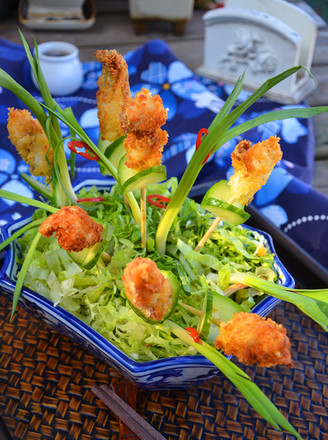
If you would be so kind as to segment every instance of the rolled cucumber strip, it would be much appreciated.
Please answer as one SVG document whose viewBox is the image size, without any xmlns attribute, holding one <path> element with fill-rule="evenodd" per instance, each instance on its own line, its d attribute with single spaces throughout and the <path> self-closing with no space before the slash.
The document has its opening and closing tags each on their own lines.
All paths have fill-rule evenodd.
<svg viewBox="0 0 328 440">
<path fill-rule="evenodd" d="M 163 165 L 159 165 L 148 168 L 139 172 L 136 172 L 130 168 L 125 165 L 126 160 L 126 156 L 123 156 L 119 162 L 118 171 L 118 180 L 121 186 L 123 193 L 128 192 L 147 187 L 148 185 L 160 182 L 166 180 L 167 176 L 166 171 L 166 167 Z"/>
<path fill-rule="evenodd" d="M 106 223 L 102 232 L 101 241 L 96 243 L 92 247 L 86 248 L 79 252 L 68 252 L 69 255 L 75 263 L 79 265 L 81 268 L 89 270 L 96 265 L 98 261 L 107 247 L 112 236 L 113 232 L 113 227 Z"/>
<path fill-rule="evenodd" d="M 229 223 L 233 225 L 237 225 L 245 222 L 250 216 L 249 214 L 245 212 L 242 205 L 238 202 L 230 203 L 231 197 L 231 193 L 229 184 L 227 180 L 222 180 L 211 187 L 206 193 L 201 203 L 202 207 L 215 215 L 215 216 L 227 221 Z"/>
</svg>

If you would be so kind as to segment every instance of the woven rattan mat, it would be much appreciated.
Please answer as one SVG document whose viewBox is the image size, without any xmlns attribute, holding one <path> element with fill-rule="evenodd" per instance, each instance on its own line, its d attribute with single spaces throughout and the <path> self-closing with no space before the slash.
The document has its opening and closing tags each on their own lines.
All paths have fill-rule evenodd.
<svg viewBox="0 0 328 440">
<path fill-rule="evenodd" d="M 11 302 L 6 294 L 0 293 L 0 414 L 14 440 L 59 440 L 63 439 L 78 440 L 118 439 L 119 423 L 115 416 L 90 390 L 93 385 L 107 384 L 111 386 L 122 378 L 118 373 L 79 346 L 32 317 L 20 306 L 13 322 L 9 323 Z M 137 390 L 137 411 L 169 440 L 215 440 L 221 439 L 242 440 L 290 440 L 294 437 L 276 431 L 256 414 L 226 378 L 219 376 L 199 386 L 177 391 L 151 391 Z M 312 321 L 303 315 L 292 305 L 281 303 L 269 316 L 285 325 L 292 343 L 293 356 L 295 363 L 294 368 L 275 367 L 270 369 L 242 367 L 285 415 L 305 439 L 318 440 L 328 440 L 328 336 Z"/>
</svg>

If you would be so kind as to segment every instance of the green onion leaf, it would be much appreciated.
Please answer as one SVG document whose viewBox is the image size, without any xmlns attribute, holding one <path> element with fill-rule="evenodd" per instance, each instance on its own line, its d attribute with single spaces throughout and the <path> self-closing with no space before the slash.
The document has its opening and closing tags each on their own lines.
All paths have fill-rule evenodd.
<svg viewBox="0 0 328 440">
<path fill-rule="evenodd" d="M 216 145 L 212 151 L 214 152 L 223 145 L 230 140 L 243 133 L 253 128 L 258 126 L 272 121 L 288 119 L 295 118 L 308 118 L 324 113 L 328 111 L 328 106 L 317 106 L 319 107 L 297 108 L 278 110 L 272 111 L 249 120 L 232 128 L 228 131 L 221 137 Z"/>
<path fill-rule="evenodd" d="M 291 75 L 297 73 L 303 66 L 295 66 L 266 81 L 251 95 L 241 104 L 228 114 L 228 112 L 235 101 L 238 95 L 239 90 L 242 86 L 242 76 L 237 82 L 238 86 L 233 91 L 233 97 L 227 106 L 223 106 L 221 110 L 210 126 L 208 131 L 208 135 L 204 137 L 200 146 L 195 152 L 186 168 L 176 191 L 170 201 L 158 226 L 156 236 L 156 246 L 158 251 L 161 255 L 165 254 L 167 236 L 172 225 L 184 201 L 192 187 L 199 173 L 203 166 L 203 163 L 208 153 L 212 153 L 222 146 L 225 142 L 248 129 L 269 121 L 294 117 L 310 117 L 328 111 L 328 107 L 322 107 L 282 110 L 274 112 L 270 112 L 266 115 L 262 115 L 257 118 L 234 127 L 230 128 L 244 112 L 262 96 L 277 84 Z"/>
<path fill-rule="evenodd" d="M 44 209 L 53 213 L 57 212 L 59 208 L 56 208 L 40 201 L 32 199 L 1 189 L 0 190 L 0 197 L 20 203 L 39 208 Z"/>
<path fill-rule="evenodd" d="M 25 257 L 23 264 L 17 278 L 13 298 L 11 317 L 10 321 L 12 319 L 16 309 L 19 297 L 20 296 L 23 285 L 28 268 L 33 258 L 33 255 L 40 239 L 41 235 L 38 231 L 32 242 Z"/>
<path fill-rule="evenodd" d="M 46 198 L 51 202 L 53 202 L 53 197 L 52 192 L 49 187 L 40 182 L 29 175 L 23 172 L 22 171 L 21 176 L 27 183 L 28 183 L 30 187 L 36 191 L 42 196 Z"/>
<path fill-rule="evenodd" d="M 200 335 L 201 339 L 207 340 L 210 330 L 212 322 L 213 299 L 213 291 L 209 289 L 206 289 L 205 291 L 202 310 L 199 322 L 198 323 L 197 330 Z"/>
<path fill-rule="evenodd" d="M 257 277 L 252 275 L 233 274 L 234 277 L 238 276 L 242 283 L 246 284 L 247 286 L 255 288 L 277 298 L 293 304 L 319 324 L 325 331 L 328 331 L 328 289 L 312 290 L 305 290 L 291 289 Z"/>
<path fill-rule="evenodd" d="M 6 89 L 11 91 L 34 115 L 39 121 L 43 129 L 44 129 L 47 117 L 47 116 L 39 102 L 26 90 L 19 84 L 9 75 L 4 71 L 0 68 L 0 86 Z"/>
<path fill-rule="evenodd" d="M 100 159 L 103 165 L 107 167 L 114 179 L 117 180 L 117 170 L 111 163 L 107 158 L 103 152 L 95 145 L 80 126 L 76 120 L 74 116 L 73 112 L 69 112 L 62 110 L 57 104 L 56 111 L 44 105 L 43 105 L 49 112 L 55 115 L 67 125 L 71 129 L 75 131 L 82 141 L 84 141 L 94 152 Z M 125 195 L 129 204 L 132 214 L 136 223 L 140 224 L 141 220 L 140 209 L 138 204 L 133 194 L 131 193 L 126 193 Z"/>
<path fill-rule="evenodd" d="M 44 219 L 42 218 L 39 219 L 34 221 L 26 225 L 18 230 L 13 234 L 1 243 L 0 244 L 0 251 L 4 249 L 7 246 L 13 241 L 17 238 L 22 235 L 27 231 L 33 228 L 38 226 L 42 223 Z"/>
</svg>

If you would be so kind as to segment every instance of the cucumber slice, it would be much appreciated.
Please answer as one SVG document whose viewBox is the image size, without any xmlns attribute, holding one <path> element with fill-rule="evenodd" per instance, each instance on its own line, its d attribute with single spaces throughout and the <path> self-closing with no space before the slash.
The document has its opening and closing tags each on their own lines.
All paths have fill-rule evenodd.
<svg viewBox="0 0 328 440">
<path fill-rule="evenodd" d="M 226 297 L 226 296 L 215 293 L 213 297 L 213 317 L 225 322 L 229 321 L 233 316 L 236 313 L 243 311 L 242 307 L 230 298 Z"/>
<path fill-rule="evenodd" d="M 249 214 L 244 211 L 244 210 L 226 202 L 217 199 L 209 198 L 204 198 L 201 204 L 201 206 L 210 212 L 212 212 L 215 216 L 227 221 L 228 222 L 233 225 L 238 225 L 245 222 L 250 216 Z"/>
<path fill-rule="evenodd" d="M 124 137 L 121 137 L 110 144 L 106 149 L 104 154 L 114 166 L 117 169 L 121 158 L 126 154 L 126 151 L 124 145 L 123 146 Z"/>
<path fill-rule="evenodd" d="M 113 231 L 113 227 L 107 223 L 106 223 L 103 230 L 101 239 L 103 240 L 94 244 L 94 245 L 79 252 L 68 252 L 69 255 L 75 263 L 77 263 L 81 268 L 89 270 L 96 265 L 102 254 L 108 245 L 111 239 Z"/>
<path fill-rule="evenodd" d="M 98 148 L 103 152 L 107 159 L 112 163 L 115 168 L 119 168 L 118 167 L 120 160 L 126 153 L 123 143 L 124 139 L 124 135 L 111 143 L 107 140 L 103 140 L 100 135 L 98 142 Z M 110 175 L 109 170 L 101 164 L 100 165 L 101 173 L 104 175 Z"/>
<path fill-rule="evenodd" d="M 237 225 L 245 222 L 250 216 L 249 214 L 245 212 L 242 205 L 237 201 L 232 204 L 228 202 L 231 198 L 230 187 L 227 180 L 222 180 L 211 187 L 206 193 L 201 203 L 202 207 L 210 212 L 212 212 L 215 216 L 219 217 L 233 225 Z"/>
<path fill-rule="evenodd" d="M 111 142 L 105 139 L 102 139 L 102 136 L 100 132 L 99 134 L 98 143 L 98 147 L 104 154 L 109 145 L 111 145 Z"/>
<path fill-rule="evenodd" d="M 148 168 L 139 172 L 136 172 L 125 165 L 126 160 L 126 156 L 123 156 L 120 160 L 118 167 L 118 179 L 122 189 L 123 193 L 128 192 L 147 187 L 148 185 L 166 180 L 166 167 L 163 165 L 159 165 Z"/>
<path fill-rule="evenodd" d="M 164 270 L 161 270 L 162 275 L 169 280 L 172 290 L 172 304 L 171 308 L 167 311 L 162 320 L 157 321 L 152 319 L 144 314 L 142 310 L 137 307 L 127 298 L 127 300 L 134 311 L 139 316 L 144 320 L 149 323 L 154 324 L 158 324 L 164 322 L 171 314 L 174 310 L 178 301 L 181 285 L 176 276 L 172 272 Z"/>
<path fill-rule="evenodd" d="M 200 336 L 203 340 L 207 340 L 211 327 L 212 322 L 213 300 L 213 291 L 209 290 L 206 290 L 204 297 L 202 312 L 197 328 L 197 330 Z"/>
<path fill-rule="evenodd" d="M 204 197 L 208 197 L 220 199 L 221 200 L 227 202 L 231 199 L 231 195 L 230 186 L 227 180 L 221 180 L 212 186 L 206 193 Z"/>
</svg>

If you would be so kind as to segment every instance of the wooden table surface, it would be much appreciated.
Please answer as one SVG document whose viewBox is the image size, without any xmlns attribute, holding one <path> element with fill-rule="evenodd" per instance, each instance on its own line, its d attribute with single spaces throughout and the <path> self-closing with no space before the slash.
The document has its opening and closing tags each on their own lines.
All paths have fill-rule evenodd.
<svg viewBox="0 0 328 440">
<path fill-rule="evenodd" d="M 93 0 L 96 11 L 96 22 L 90 29 L 79 31 L 43 31 L 30 29 L 22 26 L 23 31 L 30 43 L 34 35 L 39 43 L 50 40 L 65 41 L 71 42 L 79 47 L 81 60 L 86 61 L 96 60 L 93 55 L 96 49 L 114 48 L 123 53 L 136 48 L 148 41 L 157 38 L 165 40 L 179 59 L 187 65 L 193 71 L 202 64 L 203 60 L 204 37 L 203 10 L 195 9 L 192 19 L 187 25 L 185 34 L 181 36 L 173 35 L 172 31 L 173 23 L 161 22 L 150 22 L 148 28 L 148 33 L 141 35 L 136 35 L 128 11 L 128 0 Z M 321 18 L 317 16 L 320 24 L 312 67 L 312 72 L 318 81 L 318 86 L 307 99 L 311 106 L 322 105 L 328 105 L 328 26 Z M 313 186 L 328 195 L 328 114 L 313 117 L 316 142 L 316 148 Z M 0 18 L 0 37 L 14 42 L 21 43 L 17 30 L 17 25 L 20 25 L 18 18 L 18 12 L 16 7 L 7 16 Z M 304 6 L 304 2 L 294 1 L 299 4 Z"/>
</svg>

